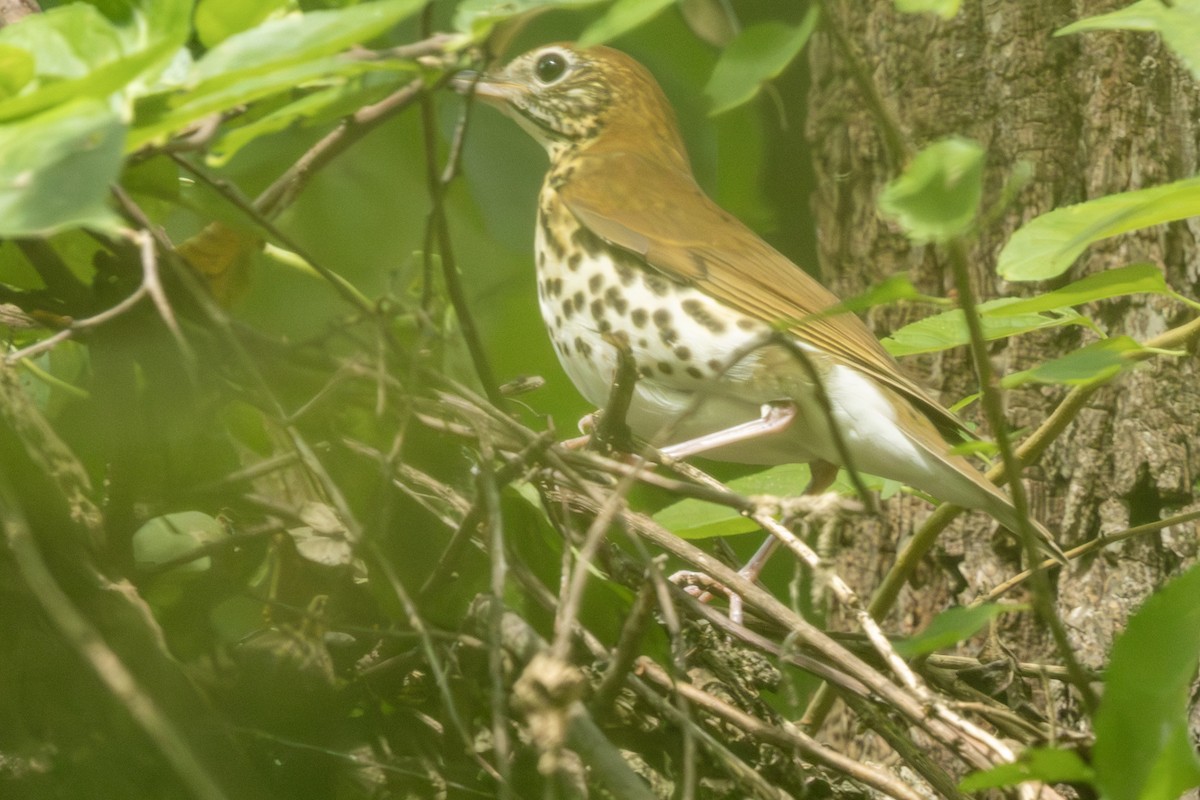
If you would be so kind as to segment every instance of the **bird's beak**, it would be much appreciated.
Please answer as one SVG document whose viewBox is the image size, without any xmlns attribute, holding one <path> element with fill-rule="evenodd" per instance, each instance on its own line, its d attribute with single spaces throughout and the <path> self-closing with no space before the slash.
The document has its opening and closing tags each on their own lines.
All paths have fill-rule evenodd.
<svg viewBox="0 0 1200 800">
<path fill-rule="evenodd" d="M 520 91 L 519 85 L 496 78 L 491 77 L 473 70 L 462 70 L 451 79 L 451 84 L 456 91 L 465 94 L 473 93 L 482 100 L 497 105 L 504 105 L 511 101 Z"/>
</svg>

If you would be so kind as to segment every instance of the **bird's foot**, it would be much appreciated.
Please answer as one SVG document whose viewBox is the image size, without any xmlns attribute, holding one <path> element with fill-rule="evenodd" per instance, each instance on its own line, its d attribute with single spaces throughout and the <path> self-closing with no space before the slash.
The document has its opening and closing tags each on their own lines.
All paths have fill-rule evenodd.
<svg viewBox="0 0 1200 800">
<path fill-rule="evenodd" d="M 561 445 L 569 449 L 583 449 L 590 443 L 596 424 L 598 417 L 601 412 L 597 411 L 583 416 L 578 421 L 577 426 L 582 435 L 568 439 L 562 440 Z"/>
<path fill-rule="evenodd" d="M 721 582 L 702 572 L 686 570 L 680 570 L 669 576 L 668 580 L 677 585 L 681 585 L 685 591 L 704 603 L 711 601 L 717 595 L 723 595 L 729 600 L 729 619 L 739 625 L 743 624 L 744 618 L 744 608 L 741 596 Z"/>
</svg>

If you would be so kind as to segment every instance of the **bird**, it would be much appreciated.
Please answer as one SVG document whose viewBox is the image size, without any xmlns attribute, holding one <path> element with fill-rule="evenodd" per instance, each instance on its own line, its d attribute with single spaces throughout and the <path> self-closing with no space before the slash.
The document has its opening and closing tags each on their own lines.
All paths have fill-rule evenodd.
<svg viewBox="0 0 1200 800">
<path fill-rule="evenodd" d="M 625 422 L 637 436 L 680 458 L 699 453 L 712 459 L 760 465 L 810 463 L 812 477 L 806 493 L 826 491 L 841 466 L 896 480 L 953 505 L 984 511 L 1010 531 L 1019 531 L 1018 514 L 1009 497 L 952 448 L 968 434 L 963 422 L 908 377 L 858 316 L 841 310 L 834 294 L 707 196 L 695 179 L 672 106 L 651 73 L 628 54 L 606 46 L 581 47 L 565 42 L 534 48 L 494 71 L 458 73 L 455 85 L 505 113 L 547 150 L 550 164 L 537 199 L 535 254 L 539 308 L 561 365 L 582 396 L 599 408 L 608 398 L 624 342 L 638 372 Z M 1048 553 L 1066 561 L 1048 530 L 1030 520 Z"/>
</svg>

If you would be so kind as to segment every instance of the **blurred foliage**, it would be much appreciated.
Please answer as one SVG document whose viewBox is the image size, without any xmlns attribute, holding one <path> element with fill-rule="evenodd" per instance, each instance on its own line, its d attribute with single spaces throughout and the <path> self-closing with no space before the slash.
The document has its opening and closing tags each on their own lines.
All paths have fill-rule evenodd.
<svg viewBox="0 0 1200 800">
<path fill-rule="evenodd" d="M 677 725 L 675 700 L 631 680 L 593 712 L 605 723 L 599 742 L 571 729 L 588 767 L 547 772 L 545 745 L 531 739 L 507 693 L 527 661 L 509 619 L 477 598 L 500 598 L 528 641 L 554 638 L 564 575 L 598 509 L 579 504 L 620 469 L 547 444 L 589 411 L 558 366 L 536 307 L 531 268 L 535 200 L 546 157 L 517 127 L 443 89 L 447 78 L 489 46 L 510 56 L 538 43 L 587 35 L 628 49 L 658 76 L 676 108 L 701 183 L 718 201 L 803 265 L 815 263 L 815 234 L 799 214 L 814 187 L 802 153 L 803 119 L 780 120 L 764 89 L 791 115 L 802 114 L 806 77 L 801 53 L 818 23 L 817 4 L 788 8 L 769 2 L 650 3 L 370 0 L 98 0 L 43 3 L 45 12 L 0 29 L 0 303 L 6 358 L 0 369 L 0 516 L 7 548 L 0 562 L 0 797 L 420 797 L 573 796 L 573 779 L 617 791 L 634 771 L 665 792 L 680 779 L 680 754 L 706 747 L 695 767 L 709 797 L 775 788 L 859 796 L 862 786 L 799 761 L 794 750 L 698 714 Z M 577 664 L 598 685 L 618 643 L 691 679 L 722 684 L 738 711 L 777 724 L 800 716 L 815 679 L 784 643 L 777 670 L 700 619 L 652 618 L 643 599 L 665 594 L 642 539 L 616 532 L 596 557 L 578 609 Z M 965 163 L 921 155 L 887 201 L 921 239 L 966 235 L 975 223 L 982 149 L 960 141 Z M 1055 325 L 1090 325 L 1076 307 L 1140 291 L 1177 296 L 1144 264 L 1095 276 L 1034 299 L 981 305 L 989 335 L 1008 336 Z M 637 486 L 629 501 L 678 534 L 705 539 L 754 529 L 740 512 L 666 489 Z M 1110 378 L 1142 344 L 1120 337 L 1033 369 L 1023 380 L 1090 384 Z M 1031 224 L 1057 229 L 1059 258 L 1132 226 L 1108 205 L 1076 210 L 1064 228 L 1050 214 Z M 966 342 L 959 311 L 910 325 L 890 340 L 898 352 L 930 352 Z M 794 493 L 808 470 L 794 465 L 747 476 L 727 464 L 713 468 L 740 495 Z M 847 304 L 856 309 L 898 300 L 938 306 L 898 279 Z M 928 651 L 972 635 L 994 608 L 942 632 Z M 779 562 L 764 577 L 782 597 L 795 569 Z M 1189 208 L 1182 184 L 1167 188 L 1174 212 Z M 753 541 L 704 544 L 749 555 Z M 903 5 L 952 16 L 955 3 Z M 819 620 L 819 602 L 797 601 Z"/>
</svg>

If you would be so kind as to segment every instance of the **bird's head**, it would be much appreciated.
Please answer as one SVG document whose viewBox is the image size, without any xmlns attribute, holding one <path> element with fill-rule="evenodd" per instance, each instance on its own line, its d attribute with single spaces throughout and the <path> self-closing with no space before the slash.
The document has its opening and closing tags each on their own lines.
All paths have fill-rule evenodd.
<svg viewBox="0 0 1200 800">
<path fill-rule="evenodd" d="M 478 97 L 506 112 L 547 149 L 553 159 L 566 152 L 597 148 L 643 152 L 659 150 L 664 157 L 687 164 L 673 109 L 651 74 L 631 57 L 608 47 L 579 48 L 566 42 L 539 47 L 519 56 L 500 69 L 475 78 L 460 76 L 455 84 L 464 89 L 473 84 Z"/>
</svg>

